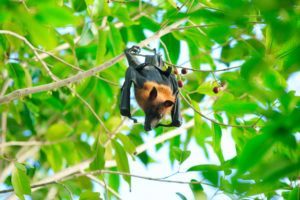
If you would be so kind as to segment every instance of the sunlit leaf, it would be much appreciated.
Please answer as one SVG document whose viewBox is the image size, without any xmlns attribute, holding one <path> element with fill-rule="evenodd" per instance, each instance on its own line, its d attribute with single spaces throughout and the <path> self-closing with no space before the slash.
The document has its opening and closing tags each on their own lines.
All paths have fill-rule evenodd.
<svg viewBox="0 0 300 200">
<path fill-rule="evenodd" d="M 81 193 L 79 199 L 80 200 L 100 200 L 103 198 L 100 198 L 100 193 L 96 192 L 89 191 L 85 191 Z"/>
<path fill-rule="evenodd" d="M 26 174 L 26 169 L 23 165 L 19 163 L 15 163 L 15 166 L 12 173 L 12 183 L 14 190 L 16 194 L 20 199 L 25 200 L 24 195 L 30 195 L 31 193 L 31 191 L 29 179 L 27 175 Z"/>
<path fill-rule="evenodd" d="M 73 130 L 73 128 L 68 125 L 68 124 L 63 121 L 59 121 L 59 122 L 52 125 L 51 125 L 46 133 L 46 138 L 53 141 L 61 139 L 67 137 Z"/>
<path fill-rule="evenodd" d="M 103 147 L 99 144 L 98 144 L 95 150 L 94 160 L 90 163 L 90 169 L 93 170 L 99 170 L 104 168 L 105 164 L 105 148 Z"/>
<path fill-rule="evenodd" d="M 123 148 L 117 141 L 113 140 L 112 139 L 112 143 L 115 151 L 115 158 L 117 163 L 117 167 L 119 171 L 127 173 L 130 173 L 129 163 L 128 162 L 128 158 L 124 149 Z M 131 177 L 129 176 L 124 175 L 123 177 L 125 181 L 129 184 L 129 187 L 131 184 Z"/>
<path fill-rule="evenodd" d="M 172 153 L 176 160 L 179 161 L 180 165 L 182 163 L 190 156 L 191 152 L 192 151 L 185 151 L 187 150 L 182 151 L 180 148 L 176 147 L 172 147 Z"/>
<path fill-rule="evenodd" d="M 182 200 L 187 200 L 187 198 L 182 194 L 178 192 L 176 192 L 176 195 Z"/>
</svg>

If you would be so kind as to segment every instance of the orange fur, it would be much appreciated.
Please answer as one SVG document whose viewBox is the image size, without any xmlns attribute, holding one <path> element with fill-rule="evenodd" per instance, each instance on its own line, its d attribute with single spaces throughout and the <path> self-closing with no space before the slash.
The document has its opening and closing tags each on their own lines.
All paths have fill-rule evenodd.
<svg viewBox="0 0 300 200">
<path fill-rule="evenodd" d="M 157 82 L 148 81 L 144 84 L 143 88 L 136 88 L 135 91 L 135 95 L 137 102 L 142 109 L 145 110 L 147 107 L 152 106 L 158 105 L 159 103 L 163 103 L 164 101 L 169 100 L 173 102 L 175 102 L 175 97 L 172 93 L 172 92 L 171 88 L 165 85 L 159 84 L 155 83 Z M 157 90 L 157 96 L 155 100 L 153 101 L 149 101 L 149 95 L 153 87 L 155 87 Z M 170 113 L 173 106 L 171 106 L 169 107 L 165 108 L 159 112 L 163 113 L 161 114 Z"/>
</svg>

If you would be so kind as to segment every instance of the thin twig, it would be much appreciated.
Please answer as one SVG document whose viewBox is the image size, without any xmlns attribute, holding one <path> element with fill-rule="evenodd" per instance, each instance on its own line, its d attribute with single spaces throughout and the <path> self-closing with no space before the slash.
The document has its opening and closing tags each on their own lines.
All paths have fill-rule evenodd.
<svg viewBox="0 0 300 200">
<path fill-rule="evenodd" d="M 160 39 L 161 44 L 163 47 L 165 51 L 168 62 L 170 63 L 171 61 L 170 57 L 169 52 L 164 42 Z"/>
<path fill-rule="evenodd" d="M 1 145 L 4 144 L 6 140 L 7 126 L 7 112 L 8 111 L 4 110 L 1 115 L 1 131 L 2 129 L 0 144 L 0 155 L 3 155 L 5 151 L 4 146 Z M 4 95 L 6 92 L 9 86 L 12 82 L 12 79 L 9 79 L 4 82 L 4 83 L 0 93 L 0 97 Z M 0 168 L 2 168 L 2 164 L 0 161 Z"/>
<path fill-rule="evenodd" d="M 6 92 L 8 88 L 13 81 L 12 79 L 9 79 L 5 81 L 2 88 L 0 93 L 0 97 L 4 95 Z"/>
<path fill-rule="evenodd" d="M 199 25 L 195 25 L 180 27 L 173 28 L 173 32 L 175 30 L 183 30 L 195 28 L 204 28 L 218 26 L 222 25 L 224 24 L 219 24 L 215 23 L 217 24 L 209 24 Z M 253 24 L 265 24 L 265 22 L 251 21 L 252 22 L 248 22 L 246 23 Z"/>
<path fill-rule="evenodd" d="M 219 122 L 213 119 L 208 117 L 195 108 L 186 98 L 180 91 L 181 98 L 182 97 L 189 106 L 197 113 L 202 117 L 210 121 L 215 124 L 217 124 L 221 126 L 231 127 L 244 128 L 253 128 L 254 125 L 241 125 L 227 124 Z"/>
<path fill-rule="evenodd" d="M 106 170 L 98 170 L 94 171 L 80 173 L 77 173 L 67 177 L 63 178 L 59 180 L 51 181 L 40 184 L 36 184 L 29 186 L 32 188 L 37 188 L 50 185 L 52 184 L 56 184 L 58 181 L 61 182 L 76 178 L 89 175 L 111 174 L 126 176 L 130 176 L 131 177 L 136 178 L 153 181 L 169 183 L 182 184 L 191 184 L 196 185 L 200 184 L 212 186 L 214 187 L 214 185 L 212 184 L 200 181 L 186 181 L 172 180 L 168 180 L 164 179 L 156 178 L 145 176 L 138 175 L 125 172 L 114 171 Z M 2 190 L 1 189 L 0 194 L 11 192 L 12 192 L 15 190 L 13 189 L 8 189 L 4 190 Z"/>
<path fill-rule="evenodd" d="M 7 125 L 7 112 L 4 111 L 1 115 L 1 130 L 2 130 L 1 134 L 0 149 L 0 155 L 3 155 L 4 153 L 4 147 L 6 147 L 2 144 L 5 144 L 6 139 Z"/>
<path fill-rule="evenodd" d="M 22 147 L 27 146 L 45 146 L 52 145 L 65 142 L 70 141 L 72 141 L 72 138 L 67 138 L 63 139 L 55 141 L 12 141 L 0 144 L 0 148 L 12 146 L 24 146 Z"/>
<path fill-rule="evenodd" d="M 183 68 L 187 70 L 201 72 L 210 73 L 215 72 L 219 72 L 228 71 L 234 69 L 240 68 L 241 66 L 230 67 L 222 69 L 214 70 L 205 70 L 190 68 L 185 67 L 172 64 L 173 63 L 166 62 L 164 61 L 166 64 L 177 68 Z"/>
</svg>

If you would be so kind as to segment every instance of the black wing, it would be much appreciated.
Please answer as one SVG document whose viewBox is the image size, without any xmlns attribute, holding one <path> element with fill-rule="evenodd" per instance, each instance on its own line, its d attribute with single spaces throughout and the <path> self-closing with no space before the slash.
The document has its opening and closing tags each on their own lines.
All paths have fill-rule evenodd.
<svg viewBox="0 0 300 200">
<path fill-rule="evenodd" d="M 135 46 L 134 46 L 129 49 L 126 49 L 125 52 L 129 65 L 128 69 L 127 69 L 125 77 L 125 81 L 122 87 L 121 92 L 121 96 L 120 109 L 121 115 L 125 116 L 131 119 L 132 119 L 136 124 L 137 120 L 131 117 L 130 104 L 130 90 L 132 83 L 132 82 L 138 87 L 142 87 L 145 81 L 145 78 L 139 74 L 138 70 L 139 70 L 146 66 L 145 62 L 141 64 L 136 58 L 136 57 L 131 54 L 131 52 L 136 53 L 140 52 L 139 51 L 139 47 Z"/>
</svg>

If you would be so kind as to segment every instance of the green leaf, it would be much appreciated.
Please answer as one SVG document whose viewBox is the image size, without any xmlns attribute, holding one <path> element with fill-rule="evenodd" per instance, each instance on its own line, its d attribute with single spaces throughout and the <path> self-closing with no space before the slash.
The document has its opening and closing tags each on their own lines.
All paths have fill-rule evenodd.
<svg viewBox="0 0 300 200">
<path fill-rule="evenodd" d="M 200 52 L 199 47 L 194 43 L 195 42 L 189 39 L 187 39 L 187 43 L 189 48 L 189 56 L 191 64 L 193 67 L 194 68 L 198 68 L 200 65 L 200 61 L 201 63 L 199 56 L 200 58 Z"/>
<path fill-rule="evenodd" d="M 294 200 L 299 199 L 300 189 L 299 187 L 295 187 L 290 193 L 288 197 L 288 200 Z"/>
<path fill-rule="evenodd" d="M 36 15 L 37 20 L 44 24 L 48 26 L 50 25 L 54 27 L 60 26 L 73 25 L 71 24 L 75 25 L 78 24 L 79 21 L 77 16 L 74 16 L 72 12 L 64 7 L 52 6 L 41 6 L 40 10 L 39 11 Z"/>
<path fill-rule="evenodd" d="M 63 166 L 63 159 L 61 150 L 59 145 L 50 145 L 52 146 L 47 146 L 43 147 L 43 151 L 44 151 L 47 157 L 47 160 L 52 168 L 55 172 L 61 170 Z"/>
<path fill-rule="evenodd" d="M 203 164 L 205 165 L 197 165 L 192 167 L 187 170 L 188 172 L 193 171 L 201 171 L 199 172 L 211 170 L 212 171 L 217 171 L 221 170 L 221 167 L 217 165 Z"/>
<path fill-rule="evenodd" d="M 128 9 L 125 5 L 121 5 L 119 4 L 114 11 L 114 13 L 118 19 L 124 23 L 126 25 L 124 26 L 129 26 L 133 24 L 132 18 L 131 20 L 128 10 Z"/>
<path fill-rule="evenodd" d="M 160 29 L 160 25 L 155 21 L 151 18 L 147 16 L 143 16 L 142 18 L 141 16 L 140 22 L 140 26 L 141 26 L 145 29 L 151 30 L 151 31 L 155 32 L 159 30 Z"/>
<path fill-rule="evenodd" d="M 167 50 L 169 54 L 171 61 L 171 62 L 176 64 L 179 58 L 180 50 L 180 41 L 176 39 L 173 35 L 173 34 L 170 33 L 162 37 L 161 40 L 163 41 L 167 48 Z M 165 54 L 167 54 L 166 50 L 163 48 L 165 52 Z"/>
<path fill-rule="evenodd" d="M 245 59 L 246 55 L 247 57 L 249 53 L 248 47 L 249 48 L 246 44 L 242 42 L 238 42 L 238 43 L 232 46 L 228 45 L 224 46 L 222 49 L 221 56 L 222 60 L 229 63 L 230 62 L 238 60 L 242 60 Z"/>
<path fill-rule="evenodd" d="M 230 30 L 229 26 L 225 25 L 220 25 L 213 27 L 209 29 L 208 29 L 207 33 L 211 40 L 212 39 L 216 41 L 216 42 L 221 44 L 226 42 L 226 41 L 230 35 Z"/>
<path fill-rule="evenodd" d="M 273 136 L 270 134 L 265 133 L 260 135 L 256 136 L 247 142 L 238 160 L 238 167 L 239 173 L 243 173 L 247 171 L 250 168 L 258 163 L 272 146 L 274 142 Z"/>
<path fill-rule="evenodd" d="M 113 140 L 112 141 L 113 147 L 115 151 L 115 157 L 117 165 L 118 170 L 122 172 L 130 173 L 129 163 L 128 162 L 128 158 L 124 149 L 117 141 Z M 131 178 L 132 177 L 123 175 L 124 180 L 128 183 L 131 188 Z"/>
<path fill-rule="evenodd" d="M 172 148 L 172 154 L 179 163 L 181 164 L 190 156 L 191 152 L 192 151 L 183 151 L 179 148 L 174 146 Z"/>
<path fill-rule="evenodd" d="M 132 141 L 131 141 L 129 137 L 123 134 L 117 134 L 117 138 L 120 139 L 126 151 L 130 154 L 134 154 L 136 149 L 136 147 Z"/>
<path fill-rule="evenodd" d="M 86 9 L 87 7 L 86 2 L 85 4 L 85 0 L 72 0 L 73 9 L 77 12 L 80 12 Z"/>
<path fill-rule="evenodd" d="M 108 1 L 106 0 L 96 0 L 98 1 L 94 1 L 94 5 L 92 7 L 93 11 L 92 9 L 92 16 L 95 18 L 99 17 L 101 19 L 100 17 L 107 16 L 111 15 L 110 14 L 110 9 L 108 3 Z"/>
<path fill-rule="evenodd" d="M 96 64 L 100 64 L 105 62 L 104 58 L 106 51 L 107 36 L 107 32 L 102 30 L 99 30 L 98 33 L 98 42 L 97 51 L 96 60 Z"/>
<path fill-rule="evenodd" d="M 239 100 L 234 100 L 233 98 L 225 99 L 225 94 L 224 97 L 217 100 L 213 106 L 213 107 L 216 112 L 223 111 L 224 111 L 231 115 L 241 115 L 251 113 L 255 113 L 259 111 L 259 107 L 256 103 L 252 102 L 248 102 Z"/>
<path fill-rule="evenodd" d="M 96 154 L 94 159 L 90 164 L 90 169 L 93 170 L 97 170 L 104 169 L 105 165 L 105 148 L 99 144 L 97 144 L 96 150 Z"/>
<path fill-rule="evenodd" d="M 194 195 L 195 199 L 199 199 L 203 200 L 201 199 L 205 200 L 207 199 L 206 194 L 204 192 L 202 185 L 198 183 L 195 184 L 195 182 L 199 182 L 198 181 L 193 179 L 189 182 L 191 183 L 189 184 L 192 191 Z"/>
<path fill-rule="evenodd" d="M 221 166 L 215 165 L 197 165 L 188 169 L 187 171 L 197 171 L 201 173 L 204 178 L 212 183 L 217 186 L 218 185 L 219 177 L 219 172 L 223 170 Z"/>
<path fill-rule="evenodd" d="M 183 200 L 187 200 L 187 198 L 182 194 L 178 192 L 176 192 L 176 195 L 179 196 L 180 199 Z"/>
<path fill-rule="evenodd" d="M 23 110 L 20 112 L 22 120 L 25 126 L 26 127 L 32 131 L 32 133 L 34 133 L 35 135 L 36 132 L 34 128 L 35 127 L 34 118 L 33 114 L 31 112 L 28 107 L 24 102 L 23 104 Z"/>
<path fill-rule="evenodd" d="M 190 188 L 194 191 L 203 191 L 203 188 L 201 184 L 200 183 L 196 183 L 199 181 L 192 179 L 190 182 Z"/>
<path fill-rule="evenodd" d="M 85 191 L 81 193 L 80 196 L 79 200 L 100 200 L 103 198 L 100 198 L 100 193 L 96 192 L 89 191 Z"/>
<path fill-rule="evenodd" d="M 30 85 L 26 85 L 30 82 L 26 81 L 26 79 L 25 72 L 21 65 L 20 65 L 16 63 L 10 63 L 7 65 L 7 69 L 9 73 L 10 78 L 11 77 L 15 77 L 14 79 L 14 83 L 13 87 L 17 89 L 23 88 L 28 86 Z"/>
<path fill-rule="evenodd" d="M 123 52 L 123 49 L 125 49 L 125 44 L 123 42 L 122 37 L 119 30 L 117 28 L 116 29 L 114 25 L 110 23 L 109 25 L 110 29 L 109 34 L 110 32 L 109 38 L 110 44 L 111 44 L 114 55 L 117 55 Z"/>
<path fill-rule="evenodd" d="M 48 141 L 49 140 L 53 141 L 57 140 L 62 139 L 68 136 L 73 130 L 73 128 L 63 121 L 60 121 L 55 124 L 51 125 L 45 135 Z"/>
<path fill-rule="evenodd" d="M 224 162 L 224 158 L 222 153 L 221 144 L 222 130 L 220 126 L 221 125 L 219 125 L 215 123 L 213 125 L 214 134 L 213 137 L 213 147 L 215 151 L 218 156 L 221 163 Z"/>
<path fill-rule="evenodd" d="M 20 199 L 25 200 L 24 195 L 31 195 L 31 192 L 30 181 L 27 175 L 26 174 L 26 170 L 25 166 L 19 163 L 15 163 L 15 167 L 12 172 L 12 185 L 16 194 Z"/>
<path fill-rule="evenodd" d="M 216 87 L 217 85 L 218 84 L 214 82 L 216 81 L 205 81 L 207 82 L 203 82 L 197 89 L 197 91 L 199 94 L 203 94 L 211 96 L 221 96 L 219 95 L 223 93 L 221 92 L 220 92 L 216 94 L 213 91 L 213 87 Z"/>
</svg>

